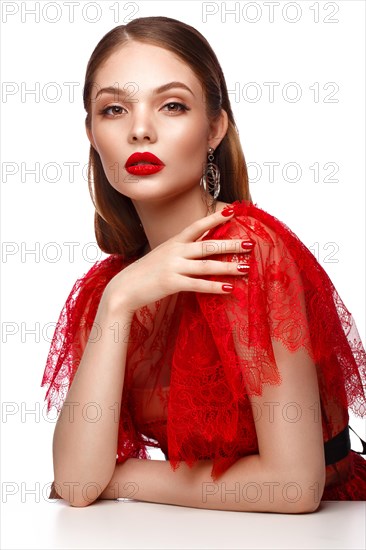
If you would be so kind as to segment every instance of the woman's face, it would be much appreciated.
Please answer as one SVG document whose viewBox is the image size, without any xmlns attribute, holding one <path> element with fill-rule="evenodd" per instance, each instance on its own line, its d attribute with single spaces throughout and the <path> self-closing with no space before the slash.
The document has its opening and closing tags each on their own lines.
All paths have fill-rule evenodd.
<svg viewBox="0 0 366 550">
<path fill-rule="evenodd" d="M 207 161 L 207 151 L 210 146 L 216 149 L 227 130 L 227 114 L 223 111 L 218 121 L 211 125 L 207 118 L 204 92 L 200 82 L 188 65 L 169 51 L 157 46 L 133 41 L 129 43 L 110 56 L 96 73 L 91 102 L 91 126 L 87 131 L 90 142 L 99 154 L 108 180 L 116 190 L 136 201 L 169 199 L 198 187 L 203 168 Z M 137 152 L 151 152 L 165 165 L 159 171 L 146 175 L 137 174 L 138 169 L 130 169 L 133 173 L 128 172 L 125 165 L 130 156 Z M 104 89 L 112 87 L 109 91 Z"/>
</svg>

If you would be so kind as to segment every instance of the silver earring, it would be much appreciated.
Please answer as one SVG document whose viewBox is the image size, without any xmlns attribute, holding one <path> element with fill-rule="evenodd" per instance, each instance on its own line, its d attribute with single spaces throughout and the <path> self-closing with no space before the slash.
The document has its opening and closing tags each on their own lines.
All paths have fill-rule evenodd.
<svg viewBox="0 0 366 550">
<path fill-rule="evenodd" d="M 220 171 L 217 165 L 213 163 L 214 157 L 214 149 L 211 147 L 209 147 L 208 156 L 208 162 L 205 167 L 203 174 L 200 181 L 200 185 L 204 188 L 205 191 L 213 195 L 214 200 L 216 200 L 220 192 Z"/>
</svg>

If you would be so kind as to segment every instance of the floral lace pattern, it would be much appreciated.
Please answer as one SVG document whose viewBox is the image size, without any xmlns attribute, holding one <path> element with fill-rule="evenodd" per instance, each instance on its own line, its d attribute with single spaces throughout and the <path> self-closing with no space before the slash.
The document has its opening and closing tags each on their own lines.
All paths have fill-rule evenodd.
<svg viewBox="0 0 366 550">
<path fill-rule="evenodd" d="M 213 280 L 233 283 L 235 291 L 226 295 L 183 292 L 140 309 L 135 313 L 131 327 L 122 402 L 117 454 L 117 463 L 130 457 L 149 458 L 146 445 L 157 446 L 156 439 L 168 457 L 174 470 L 183 459 L 190 465 L 201 459 L 213 459 L 212 478 L 216 479 L 241 456 L 259 452 L 249 395 L 261 395 L 264 385 L 278 385 L 282 382 L 274 357 L 278 343 L 290 353 L 303 349 L 316 365 L 321 401 L 324 442 L 328 441 L 348 424 L 348 408 L 360 417 L 366 416 L 366 354 L 352 316 L 345 306 L 328 276 L 310 251 L 286 225 L 248 201 L 237 201 L 232 204 L 235 214 L 232 219 L 209 231 L 201 243 L 211 239 L 248 239 L 256 243 L 250 256 L 239 251 L 235 254 L 222 252 L 205 258 L 239 261 L 250 264 L 249 277 L 211 276 Z M 112 255 L 93 266 L 87 274 L 76 282 L 60 315 L 47 360 L 42 386 L 47 385 L 48 411 L 52 405 L 60 410 L 81 358 L 83 348 L 91 330 L 100 298 L 108 281 L 128 264 L 121 256 Z M 156 419 L 155 440 L 153 425 L 147 430 L 132 391 L 135 387 L 148 388 L 161 399 L 161 419 Z M 327 483 L 329 487 L 342 483 L 353 472 L 348 459 L 327 467 Z M 362 487 L 366 494 L 366 473 Z M 169 386 L 169 392 L 161 392 Z"/>
</svg>

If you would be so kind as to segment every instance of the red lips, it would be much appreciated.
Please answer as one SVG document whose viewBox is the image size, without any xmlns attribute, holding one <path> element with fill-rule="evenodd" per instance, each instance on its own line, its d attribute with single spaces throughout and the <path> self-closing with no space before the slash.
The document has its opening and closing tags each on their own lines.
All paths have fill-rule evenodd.
<svg viewBox="0 0 366 550">
<path fill-rule="evenodd" d="M 151 153 L 147 152 L 141 153 L 138 152 L 131 155 L 126 162 L 125 167 L 127 172 L 134 175 L 141 175 L 139 176 L 149 175 L 153 174 L 162 170 L 165 166 L 160 159 Z"/>
<path fill-rule="evenodd" d="M 131 155 L 127 160 L 125 166 L 126 167 L 139 163 L 145 163 L 149 165 L 159 165 L 163 166 L 163 164 L 161 160 L 150 152 L 143 152 L 145 153 L 136 152 Z"/>
</svg>

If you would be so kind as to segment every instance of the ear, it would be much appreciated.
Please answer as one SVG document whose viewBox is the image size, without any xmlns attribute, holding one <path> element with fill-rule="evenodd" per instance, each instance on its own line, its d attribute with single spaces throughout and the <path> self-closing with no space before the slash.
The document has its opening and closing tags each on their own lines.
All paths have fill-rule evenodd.
<svg viewBox="0 0 366 550">
<path fill-rule="evenodd" d="M 94 140 L 90 126 L 89 127 L 86 121 L 85 122 L 85 128 L 88 139 L 93 148 L 97 151 L 98 151 L 96 146 Z"/>
<path fill-rule="evenodd" d="M 218 147 L 222 140 L 225 136 L 227 132 L 228 126 L 228 116 L 225 110 L 221 108 L 221 113 L 215 120 L 211 122 L 210 126 L 210 130 L 208 142 L 208 145 L 214 149 Z"/>
</svg>

